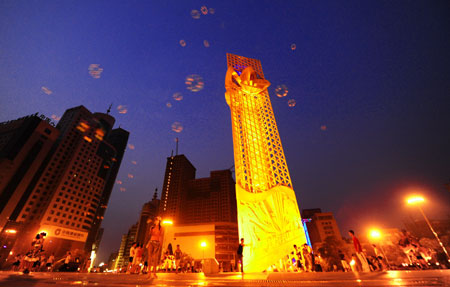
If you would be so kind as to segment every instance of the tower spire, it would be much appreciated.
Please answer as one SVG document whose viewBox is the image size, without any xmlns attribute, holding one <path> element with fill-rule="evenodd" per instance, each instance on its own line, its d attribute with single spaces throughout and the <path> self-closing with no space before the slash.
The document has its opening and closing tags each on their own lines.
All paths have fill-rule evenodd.
<svg viewBox="0 0 450 287">
<path fill-rule="evenodd" d="M 158 188 L 155 188 L 155 191 L 153 196 L 152 201 L 157 200 L 157 194 Z"/>
<path fill-rule="evenodd" d="M 111 103 L 107 111 L 107 115 L 108 114 L 111 112 L 112 104 L 113 103 Z"/>
<path fill-rule="evenodd" d="M 177 136 L 176 141 L 176 154 L 174 155 L 178 155 L 178 150 L 179 140 Z"/>
</svg>

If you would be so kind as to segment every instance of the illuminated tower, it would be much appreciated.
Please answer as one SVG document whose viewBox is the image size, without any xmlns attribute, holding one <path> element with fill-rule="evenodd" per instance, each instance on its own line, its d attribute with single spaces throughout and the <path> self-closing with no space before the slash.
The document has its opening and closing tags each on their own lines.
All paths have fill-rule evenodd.
<svg viewBox="0 0 450 287">
<path fill-rule="evenodd" d="M 294 243 L 298 246 L 306 242 L 305 234 L 280 139 L 267 88 L 271 84 L 264 77 L 260 61 L 231 54 L 227 54 L 227 62 L 228 68 L 225 80 L 225 97 L 231 111 L 236 180 L 236 193 L 238 209 L 239 236 L 245 239 L 244 258 L 244 271 L 249 272 L 261 272 L 273 264 L 277 264 L 287 256 L 293 249 Z"/>
</svg>

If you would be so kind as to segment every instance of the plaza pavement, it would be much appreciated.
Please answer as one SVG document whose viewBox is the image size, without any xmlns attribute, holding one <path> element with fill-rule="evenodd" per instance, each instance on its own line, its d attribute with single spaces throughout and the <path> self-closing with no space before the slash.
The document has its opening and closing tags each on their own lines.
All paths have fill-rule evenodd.
<svg viewBox="0 0 450 287">
<path fill-rule="evenodd" d="M 190 274 L 158 273 L 158 279 L 149 280 L 145 275 L 135 275 L 103 273 L 99 274 L 95 273 L 33 273 L 26 275 L 16 272 L 0 272 L 0 287 L 26 287 L 30 286 L 37 287 L 85 286 L 100 287 L 133 287 L 156 286 L 164 287 L 173 286 L 260 286 L 303 286 L 307 287 L 316 286 L 341 286 L 345 287 L 362 286 L 372 287 L 377 286 L 450 286 L 450 270 L 426 270 L 424 271 L 395 271 L 364 273 L 331 273 L 272 273 L 268 274 L 262 273 L 245 274 L 243 278 L 240 273 L 228 273 L 206 276 L 200 273 Z"/>
</svg>

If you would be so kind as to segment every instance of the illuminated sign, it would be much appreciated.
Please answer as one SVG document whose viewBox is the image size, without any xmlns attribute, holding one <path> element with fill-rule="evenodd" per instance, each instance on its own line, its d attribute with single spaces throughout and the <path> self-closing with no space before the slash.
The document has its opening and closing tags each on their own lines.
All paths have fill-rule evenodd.
<svg viewBox="0 0 450 287">
<path fill-rule="evenodd" d="M 44 230 L 47 232 L 47 236 L 49 237 L 53 237 L 71 240 L 85 242 L 87 239 L 88 233 L 86 232 L 70 229 L 57 226 L 43 225 L 40 228 L 40 230 Z"/>
</svg>

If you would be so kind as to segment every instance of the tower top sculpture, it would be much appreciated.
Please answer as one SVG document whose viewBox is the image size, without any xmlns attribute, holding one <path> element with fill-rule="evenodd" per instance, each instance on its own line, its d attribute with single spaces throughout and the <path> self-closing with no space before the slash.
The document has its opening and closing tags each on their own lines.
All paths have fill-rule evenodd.
<svg viewBox="0 0 450 287">
<path fill-rule="evenodd" d="M 297 203 L 277 127 L 268 91 L 271 82 L 265 80 L 260 60 L 248 58 L 231 54 L 227 54 L 228 69 L 225 77 L 226 99 L 231 111 L 236 181 L 236 194 L 237 198 L 239 231 L 240 237 L 245 239 L 248 245 L 244 250 L 244 269 L 249 272 L 258 272 L 263 271 L 289 254 L 294 244 L 300 245 L 306 242 L 305 236 Z"/>
</svg>

